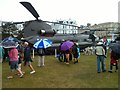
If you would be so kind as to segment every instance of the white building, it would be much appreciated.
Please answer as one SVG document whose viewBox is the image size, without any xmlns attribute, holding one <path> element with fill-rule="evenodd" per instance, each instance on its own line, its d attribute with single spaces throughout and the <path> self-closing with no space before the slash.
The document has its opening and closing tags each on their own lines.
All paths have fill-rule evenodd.
<svg viewBox="0 0 120 90">
<path fill-rule="evenodd" d="M 78 28 L 74 26 L 77 26 L 77 24 L 75 20 L 68 19 L 70 20 L 58 20 L 54 21 L 57 23 L 52 23 L 51 25 L 52 29 L 54 29 L 57 33 L 68 34 L 78 33 Z M 60 24 L 59 25 L 59 23 L 60 23 Z"/>
</svg>

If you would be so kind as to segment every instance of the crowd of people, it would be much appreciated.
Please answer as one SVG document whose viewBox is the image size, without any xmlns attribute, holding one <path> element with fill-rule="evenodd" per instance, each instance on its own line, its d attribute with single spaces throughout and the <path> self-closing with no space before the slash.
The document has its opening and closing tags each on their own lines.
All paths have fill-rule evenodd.
<svg viewBox="0 0 120 90">
<path fill-rule="evenodd" d="M 21 78 L 23 77 L 25 72 L 22 71 L 22 67 L 21 67 L 22 62 L 24 62 L 24 66 L 28 66 L 29 67 L 31 71 L 30 70 L 30 74 L 32 74 L 36 72 L 32 65 L 31 50 L 30 46 L 29 48 L 29 43 L 27 42 L 23 42 L 21 43 L 20 43 L 18 47 L 14 47 L 7 49 L 9 51 L 5 51 L 1 45 L 0 46 L 0 62 L 4 62 L 4 61 L 6 58 L 9 62 L 10 68 L 10 72 L 8 77 L 6 78 L 13 78 L 14 69 L 15 70 L 16 70 L 18 75 L 19 75 L 20 79 Z M 78 59 L 80 58 L 80 48 L 78 44 L 79 43 L 74 42 L 74 45 L 69 49 L 64 51 L 62 50 L 61 49 L 62 42 L 61 45 L 59 47 L 59 53 L 58 58 L 60 62 L 64 62 L 65 64 L 69 64 L 69 62 L 73 60 L 74 65 L 75 64 L 78 63 Z M 102 69 L 102 72 L 106 72 L 105 64 L 104 61 L 107 55 L 105 54 L 107 54 L 107 50 L 104 44 L 105 43 L 99 42 L 95 47 L 94 54 L 96 54 L 97 58 L 97 72 L 100 73 Z M 38 64 L 39 68 L 41 66 L 45 66 L 44 60 L 45 58 L 46 53 L 46 49 L 44 48 L 40 48 L 36 49 L 38 56 Z M 113 66 L 117 67 L 116 68 L 115 72 L 116 71 L 117 73 L 118 67 L 118 58 L 116 58 L 116 55 L 114 51 L 112 50 L 111 49 L 110 60 L 111 58 L 110 63 L 110 68 L 109 72 L 112 73 Z"/>
<path fill-rule="evenodd" d="M 106 56 L 107 58 L 107 51 L 106 47 L 104 43 L 100 41 L 101 42 L 98 42 L 95 49 L 95 53 L 97 57 L 97 72 L 100 73 L 102 69 L 102 72 L 106 72 L 105 63 L 105 61 L 104 63 Z M 112 73 L 112 66 L 116 66 L 116 68 L 115 72 L 119 71 L 118 70 L 118 59 L 120 58 L 117 58 L 117 53 L 114 53 L 116 52 L 111 49 L 110 50 L 110 70 L 108 72 Z"/>
<path fill-rule="evenodd" d="M 71 61 L 73 59 L 74 60 L 74 65 L 75 63 L 78 63 L 78 59 L 80 58 L 80 48 L 79 48 L 78 43 L 74 42 L 74 45 L 70 49 L 66 50 L 65 51 L 61 50 L 61 45 L 62 45 L 62 42 L 61 45 L 59 46 L 59 51 L 60 53 L 59 53 L 58 58 L 60 62 L 64 62 L 64 63 L 69 64 L 69 61 Z M 74 58 L 74 59 L 73 59 Z"/>
<path fill-rule="evenodd" d="M 31 54 L 31 50 L 29 46 L 29 43 L 27 42 L 23 42 L 17 47 L 12 47 L 5 49 L 4 50 L 2 46 L 1 49 L 3 50 L 0 51 L 1 53 L 1 62 L 5 62 L 6 58 L 9 63 L 10 68 L 10 72 L 8 78 L 7 76 L 8 79 L 13 78 L 14 72 L 15 69 L 17 72 L 17 76 L 18 74 L 20 78 L 22 78 L 25 72 L 22 71 L 22 67 L 21 66 L 22 62 L 24 62 L 24 66 L 28 66 L 29 67 L 31 71 L 30 74 L 36 73 L 35 72 L 35 71 L 31 63 L 32 61 Z M 6 49 L 6 54 L 5 52 Z"/>
</svg>

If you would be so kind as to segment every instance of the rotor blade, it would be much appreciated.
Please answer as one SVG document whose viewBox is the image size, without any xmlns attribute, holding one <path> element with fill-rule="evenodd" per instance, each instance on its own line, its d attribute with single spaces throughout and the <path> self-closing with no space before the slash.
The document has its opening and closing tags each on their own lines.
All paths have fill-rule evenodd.
<svg viewBox="0 0 120 90">
<path fill-rule="evenodd" d="M 13 24 L 21 24 L 25 22 L 23 22 L 13 22 Z"/>
<path fill-rule="evenodd" d="M 39 15 L 32 5 L 30 4 L 32 3 L 26 2 L 20 2 L 32 15 L 38 20 Z"/>
</svg>

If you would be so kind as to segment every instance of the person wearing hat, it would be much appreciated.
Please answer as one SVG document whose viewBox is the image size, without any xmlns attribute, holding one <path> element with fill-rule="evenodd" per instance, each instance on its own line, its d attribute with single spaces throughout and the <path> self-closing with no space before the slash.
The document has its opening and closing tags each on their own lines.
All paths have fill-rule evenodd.
<svg viewBox="0 0 120 90">
<path fill-rule="evenodd" d="M 105 51 L 103 47 L 103 43 L 102 42 L 98 42 L 96 46 L 95 53 L 97 57 L 97 72 L 100 73 L 101 72 L 101 68 L 103 73 L 104 72 L 106 71 L 105 68 L 104 57 L 105 59 L 104 55 L 105 57 Z M 102 68 L 100 66 L 102 65 Z"/>
<path fill-rule="evenodd" d="M 25 46 L 24 53 L 24 60 L 23 58 L 24 62 L 24 65 L 28 65 L 31 70 L 30 74 L 36 73 L 35 72 L 35 71 L 31 63 L 32 62 L 31 55 L 31 51 L 29 45 L 29 43 L 28 42 L 24 42 L 24 48 Z"/>
</svg>

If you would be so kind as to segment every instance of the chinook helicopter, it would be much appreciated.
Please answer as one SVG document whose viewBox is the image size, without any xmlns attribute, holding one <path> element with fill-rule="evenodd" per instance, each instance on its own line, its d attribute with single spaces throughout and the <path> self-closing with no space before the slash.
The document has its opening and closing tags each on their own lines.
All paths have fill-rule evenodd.
<svg viewBox="0 0 120 90">
<path fill-rule="evenodd" d="M 71 40 L 74 42 L 77 42 L 79 45 L 81 49 L 83 49 L 89 46 L 93 45 L 94 42 L 96 38 L 93 34 L 94 33 L 90 31 L 90 33 L 89 34 L 85 33 L 81 33 L 77 34 L 73 33 L 74 34 L 58 34 L 55 30 L 50 27 L 52 26 L 47 23 L 52 23 L 57 24 L 69 26 L 80 28 L 79 26 L 74 25 L 70 24 L 66 24 L 58 22 L 43 21 L 43 20 L 37 18 L 39 18 L 39 14 L 37 12 L 31 4 L 32 3 L 26 2 L 20 2 L 35 18 L 35 20 L 31 20 L 23 22 L 13 22 L 13 24 L 22 24 L 24 25 L 23 32 L 23 37 L 25 41 L 27 41 L 33 45 L 36 41 L 38 39 L 42 39 L 46 38 L 52 41 L 53 43 L 52 47 L 51 47 L 48 49 L 52 50 L 51 49 L 52 48 L 53 51 L 53 49 L 57 48 L 57 50 L 59 46 L 62 41 Z"/>
<path fill-rule="evenodd" d="M 31 36 L 37 36 L 35 35 L 44 36 L 49 36 L 47 37 L 51 36 L 50 37 L 55 35 L 56 33 L 56 31 L 50 27 L 52 26 L 46 23 L 51 23 L 65 25 L 70 26 L 77 27 L 79 26 L 65 24 L 63 23 L 58 22 L 44 21 L 40 19 L 37 19 L 40 17 L 36 10 L 35 9 L 32 5 L 31 3 L 27 2 L 20 2 L 34 17 L 35 17 L 35 20 L 31 20 L 23 22 L 13 22 L 13 24 L 23 24 L 24 26 L 23 32 L 24 34 L 23 33 L 24 38 Z"/>
</svg>

